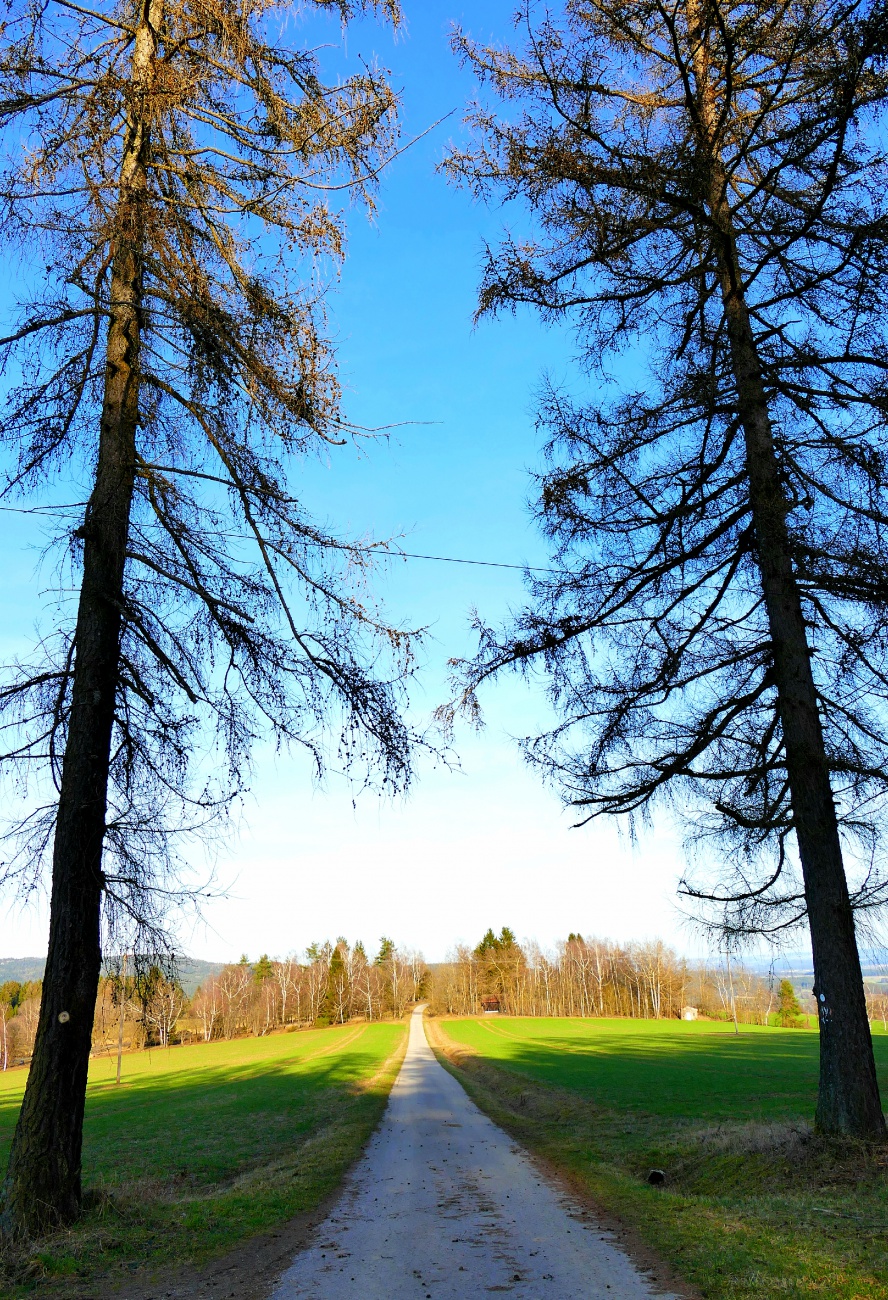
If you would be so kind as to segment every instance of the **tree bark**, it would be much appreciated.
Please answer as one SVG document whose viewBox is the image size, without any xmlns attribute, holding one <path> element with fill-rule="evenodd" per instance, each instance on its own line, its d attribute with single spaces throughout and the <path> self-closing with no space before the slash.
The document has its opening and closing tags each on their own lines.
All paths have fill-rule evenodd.
<svg viewBox="0 0 888 1300">
<path fill-rule="evenodd" d="M 139 397 L 139 359 L 150 105 L 163 0 L 143 0 L 134 45 L 129 109 L 125 129 L 113 249 L 105 380 L 95 480 L 82 528 L 83 572 L 76 627 L 72 694 L 54 837 L 49 945 L 35 1048 L 2 1193 L 0 1227 L 8 1237 L 36 1235 L 77 1218 L 81 1202 L 81 1158 L 85 1093 L 101 958 L 100 931 L 103 882 L 102 865 L 111 747 L 119 667 L 123 580 L 135 470 L 135 447 Z"/>
<path fill-rule="evenodd" d="M 760 360 L 748 308 L 717 133 L 718 113 L 711 76 L 701 0 L 690 0 L 689 11 L 702 159 L 708 179 L 707 203 L 715 228 L 715 246 L 740 419 L 743 427 L 750 501 L 758 563 L 767 615 L 794 824 L 801 862 L 814 963 L 814 988 L 820 1024 L 820 1071 L 816 1124 L 825 1133 L 884 1139 L 886 1132 L 875 1067 L 865 995 L 824 738 L 799 587 L 794 573 L 787 507 Z"/>
</svg>

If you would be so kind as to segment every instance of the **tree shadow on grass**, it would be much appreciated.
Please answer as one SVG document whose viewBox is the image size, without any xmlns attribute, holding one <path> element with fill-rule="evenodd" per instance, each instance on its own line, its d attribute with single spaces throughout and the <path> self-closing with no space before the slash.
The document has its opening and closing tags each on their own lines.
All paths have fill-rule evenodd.
<svg viewBox="0 0 888 1300">
<path fill-rule="evenodd" d="M 134 1074 L 119 1088 L 103 1079 L 90 1084 L 87 1095 L 84 1135 L 84 1183 L 111 1187 L 146 1182 L 192 1188 L 223 1182 L 304 1138 L 311 1131 L 335 1116 L 385 1061 L 396 1042 L 386 1040 L 378 1045 L 355 1043 L 354 1047 L 306 1061 L 296 1057 L 214 1064 L 209 1057 L 185 1069 L 166 1068 Z M 5 1160 L 22 1096 L 5 1096 L 0 1103 L 0 1161 Z"/>
<path fill-rule="evenodd" d="M 404 1033 L 402 1026 L 384 1026 L 331 1054 L 260 1056 L 251 1060 L 249 1044 L 240 1052 L 200 1053 L 201 1068 L 170 1068 L 171 1057 L 154 1074 L 133 1064 L 131 1081 L 121 1089 L 102 1081 L 88 1089 L 84 1150 L 85 1215 L 80 1221 L 2 1262 L 16 1297 L 38 1294 L 66 1299 L 117 1295 L 117 1279 L 157 1268 L 174 1268 L 227 1251 L 245 1238 L 312 1211 L 335 1189 L 348 1166 L 358 1156 L 382 1112 L 394 1067 L 389 1061 Z M 6 1098 L 0 1114 L 1 1136 L 9 1142 L 20 1098 Z"/>
<path fill-rule="evenodd" d="M 723 1032 L 690 1034 L 595 1032 L 595 1022 L 585 1022 L 584 1030 L 536 1037 L 507 1035 L 505 1026 L 488 1029 L 482 1021 L 476 1027 L 452 1036 L 502 1068 L 519 1073 L 537 1081 L 576 1092 L 604 1108 L 695 1120 L 765 1121 L 807 1119 L 813 1112 L 818 1088 L 819 1036 L 798 1031 L 773 1031 L 735 1035 Z M 888 1093 L 888 1040 L 875 1040 L 882 1091 Z"/>
</svg>

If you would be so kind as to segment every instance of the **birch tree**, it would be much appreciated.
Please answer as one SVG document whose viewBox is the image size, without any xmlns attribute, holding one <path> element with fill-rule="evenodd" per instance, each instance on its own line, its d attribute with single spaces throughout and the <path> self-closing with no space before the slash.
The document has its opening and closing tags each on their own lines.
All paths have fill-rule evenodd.
<svg viewBox="0 0 888 1300">
<path fill-rule="evenodd" d="M 6 1071 L 9 1065 L 10 1045 L 10 1023 L 15 1015 L 10 1003 L 0 998 L 0 1069 Z"/>
<path fill-rule="evenodd" d="M 309 1021 L 313 1023 L 319 1018 L 327 991 L 329 980 L 329 969 L 333 950 L 330 942 L 324 944 L 314 943 L 307 948 L 306 955 L 308 963 L 306 973 L 308 1012 Z"/>
<path fill-rule="evenodd" d="M 192 1001 L 191 1012 L 201 1023 L 201 1030 L 204 1042 L 210 1042 L 219 1023 L 221 1012 L 222 1001 L 217 977 L 211 976 L 197 991 Z"/>
<path fill-rule="evenodd" d="M 301 973 L 299 965 L 294 956 L 290 955 L 283 960 L 274 963 L 273 977 L 276 982 L 278 990 L 281 1019 L 281 1024 L 288 1024 L 294 1017 L 292 1006 L 292 999 L 296 1000 L 295 1017 L 297 1024 L 300 1018 L 300 993 Z"/>
<path fill-rule="evenodd" d="M 168 978 L 163 971 L 155 968 L 149 972 L 142 995 L 142 1018 L 145 1025 L 156 1034 L 157 1041 L 161 1047 L 169 1046 L 176 1025 L 187 1004 L 187 999 L 180 985 L 176 980 Z"/>
</svg>

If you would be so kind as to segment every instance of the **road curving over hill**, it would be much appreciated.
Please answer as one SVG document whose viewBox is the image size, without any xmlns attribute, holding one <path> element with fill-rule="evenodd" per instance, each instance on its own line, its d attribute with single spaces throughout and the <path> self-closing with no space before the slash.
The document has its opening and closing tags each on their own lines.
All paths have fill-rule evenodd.
<svg viewBox="0 0 888 1300">
<path fill-rule="evenodd" d="M 380 1127 L 347 1180 L 341 1197 L 274 1289 L 271 1300 L 464 1300 L 470 1296 L 502 1293 L 521 1300 L 679 1300 L 675 1292 L 664 1291 L 637 1269 L 609 1232 L 589 1218 L 546 1178 L 514 1141 L 483 1114 L 436 1059 L 426 1041 L 421 1007 L 412 1014 L 407 1054 Z"/>
</svg>

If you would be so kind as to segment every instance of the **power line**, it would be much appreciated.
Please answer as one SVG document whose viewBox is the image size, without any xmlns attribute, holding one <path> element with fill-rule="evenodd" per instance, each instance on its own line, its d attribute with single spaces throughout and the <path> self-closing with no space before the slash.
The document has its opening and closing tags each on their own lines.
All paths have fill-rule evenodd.
<svg viewBox="0 0 888 1300">
<path fill-rule="evenodd" d="M 0 506 L 0 511 L 30 515 L 51 516 L 63 518 L 68 517 L 64 512 L 85 507 L 87 501 L 59 507 L 53 506 L 14 507 L 8 506 Z"/>
<path fill-rule="evenodd" d="M 405 552 L 401 550 L 390 550 L 381 544 L 366 548 L 371 551 L 375 550 L 391 558 L 408 558 L 429 561 L 450 563 L 482 567 L 494 567 L 523 572 L 555 573 L 559 570 L 543 567 L 467 558 Z M 65 507 L 61 510 L 49 507 L 18 508 L 0 505 L 0 511 L 27 514 L 55 515 L 57 517 L 67 517 L 62 511 L 79 508 L 82 503 Z M 252 541 L 252 537 L 247 535 L 225 534 L 235 540 Z"/>
<path fill-rule="evenodd" d="M 556 569 L 519 564 L 453 557 L 395 551 L 386 551 L 382 552 L 394 558 L 400 557 L 486 567 L 496 567 L 525 572 L 528 571 L 532 572 L 555 573 Z M 368 549 L 380 549 L 372 547 Z"/>
</svg>

